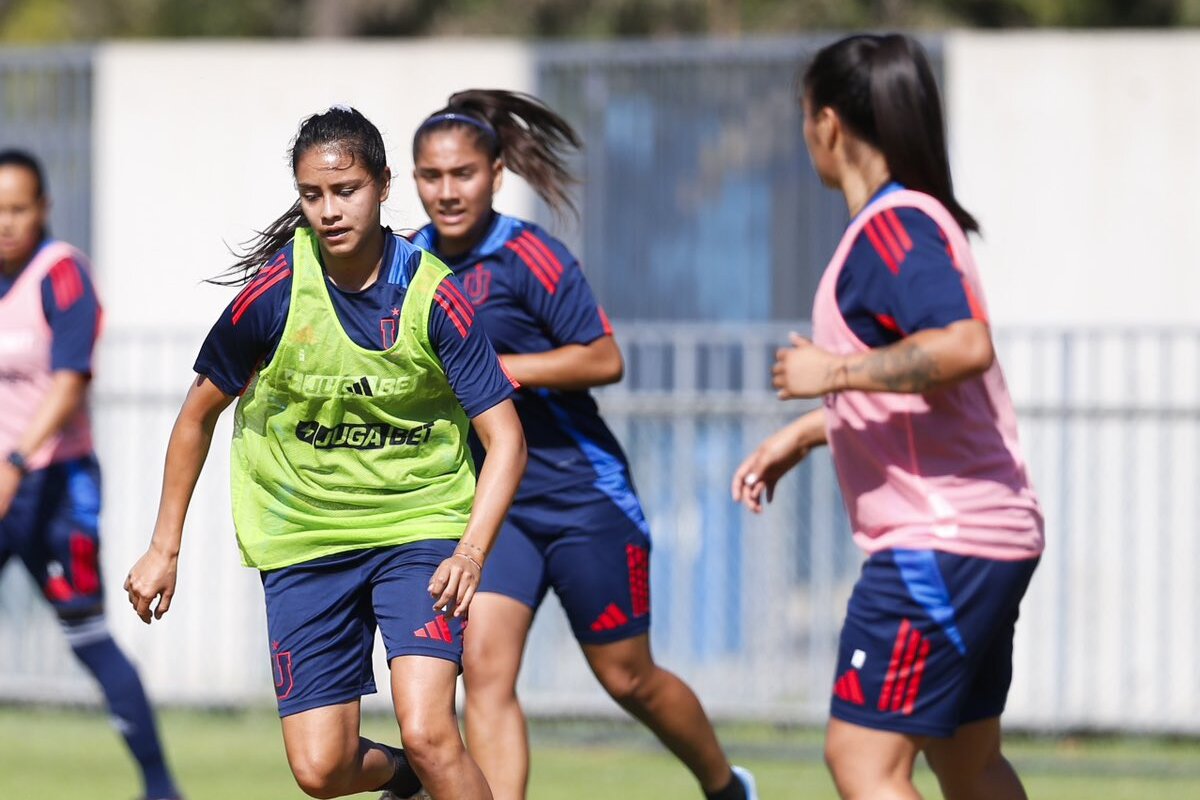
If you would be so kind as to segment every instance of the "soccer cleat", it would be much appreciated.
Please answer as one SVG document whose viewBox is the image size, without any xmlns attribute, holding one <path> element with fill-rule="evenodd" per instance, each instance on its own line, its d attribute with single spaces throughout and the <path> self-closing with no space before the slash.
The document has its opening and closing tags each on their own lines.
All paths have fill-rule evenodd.
<svg viewBox="0 0 1200 800">
<path fill-rule="evenodd" d="M 734 776 L 741 782 L 744 788 L 747 800 L 759 800 L 758 797 L 755 780 L 751 772 L 744 768 L 735 765 L 731 767 Z"/>
<path fill-rule="evenodd" d="M 402 798 L 391 791 L 384 791 L 381 795 L 378 800 L 432 800 L 431 796 L 422 788 L 415 794 L 411 795 L 406 798 Z"/>
</svg>

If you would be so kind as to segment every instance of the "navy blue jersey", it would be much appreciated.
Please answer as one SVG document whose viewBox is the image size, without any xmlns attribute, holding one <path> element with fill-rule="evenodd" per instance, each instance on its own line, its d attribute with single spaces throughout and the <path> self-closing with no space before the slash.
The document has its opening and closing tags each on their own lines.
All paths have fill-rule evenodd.
<svg viewBox="0 0 1200 800">
<path fill-rule="evenodd" d="M 43 280 L 41 288 L 43 312 L 51 331 L 51 371 L 65 370 L 89 375 L 92 371 L 92 357 L 98 333 L 101 313 L 98 297 L 88 271 L 69 256 L 54 265 Z M 20 273 L 10 277 L 0 273 L 0 298 L 4 297 L 15 283 Z M 51 240 L 45 240 L 39 248 L 43 246 Z"/>
<path fill-rule="evenodd" d="M 589 344 L 612 331 L 577 262 L 564 245 L 532 223 L 496 214 L 487 235 L 473 251 L 453 259 L 438 255 L 436 229 L 430 224 L 416 234 L 414 241 L 440 257 L 459 277 L 497 351 L 502 355 L 545 352 L 569 344 Z M 520 389 L 514 400 L 524 428 L 529 454 L 527 468 L 516 499 L 523 500 L 580 482 L 594 483 L 600 478 L 628 470 L 626 456 L 602 419 L 588 390 Z"/>
<path fill-rule="evenodd" d="M 917 208 L 901 207 L 880 212 L 865 225 L 852 246 L 837 281 L 836 294 L 839 310 L 856 336 L 871 348 L 885 346 L 921 330 L 945 327 L 957 321 L 983 317 L 961 273 L 954 265 L 947 238 L 935 221 Z M 880 194 L 900 188 L 899 184 L 891 183 Z"/>
<path fill-rule="evenodd" d="M 291 242 L 269 262 L 226 308 L 202 345 L 194 367 L 226 395 L 240 395 L 258 369 L 270 362 L 284 329 L 291 298 L 293 246 Z M 475 417 L 510 396 L 515 385 L 503 370 L 489 340 L 464 307 L 462 287 L 453 276 L 448 276 L 436 291 L 429 322 L 429 338 L 445 370 L 451 386 L 468 417 Z M 420 249 L 388 231 L 379 279 L 361 292 L 347 292 L 337 288 L 326 276 L 326 286 L 339 320 L 350 339 L 363 348 L 382 351 L 394 345 L 400 312 L 408 286 L 421 261 Z"/>
</svg>

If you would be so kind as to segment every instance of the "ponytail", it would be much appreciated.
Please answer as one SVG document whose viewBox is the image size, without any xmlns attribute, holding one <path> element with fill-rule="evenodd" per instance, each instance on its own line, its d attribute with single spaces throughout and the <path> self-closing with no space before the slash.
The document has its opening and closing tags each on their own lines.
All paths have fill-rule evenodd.
<svg viewBox="0 0 1200 800">
<path fill-rule="evenodd" d="M 309 150 L 320 146 L 336 147 L 365 169 L 378 182 L 382 182 L 387 169 L 386 152 L 381 133 L 362 113 L 348 106 L 338 105 L 304 119 L 290 149 L 290 159 L 294 178 L 300 161 Z M 207 281 L 216 285 L 239 286 L 250 282 L 271 257 L 293 239 L 297 230 L 308 225 L 298 198 L 288 210 L 244 245 L 247 249 L 234 253 L 238 260 L 218 276 Z"/>
<path fill-rule="evenodd" d="M 979 232 L 978 221 L 955 199 L 947 151 L 941 101 L 933 71 L 922 47 L 909 36 L 893 35 L 853 35 L 820 50 L 804 73 L 802 86 L 813 110 L 831 106 L 846 127 L 883 154 L 893 178 L 906 187 L 929 194 L 943 204 L 965 232 Z"/>
<path fill-rule="evenodd" d="M 507 168 L 527 181 L 537 193 L 556 213 L 578 213 L 568 190 L 576 182 L 565 164 L 569 151 L 581 149 L 581 140 L 569 123 L 532 95 L 502 90 L 476 90 L 459 91 L 450 97 L 446 107 L 429 116 L 416 131 L 413 142 L 414 162 L 425 138 L 433 131 L 454 128 L 467 132 L 474 136 L 477 147 L 493 159 L 501 158 Z"/>
<path fill-rule="evenodd" d="M 239 286 L 249 283 L 272 256 L 294 238 L 297 230 L 309 226 L 301 210 L 300 201 L 296 200 L 291 207 L 268 226 L 242 245 L 248 249 L 233 253 L 239 258 L 233 265 L 216 277 L 207 279 L 206 282 L 225 286 Z"/>
</svg>

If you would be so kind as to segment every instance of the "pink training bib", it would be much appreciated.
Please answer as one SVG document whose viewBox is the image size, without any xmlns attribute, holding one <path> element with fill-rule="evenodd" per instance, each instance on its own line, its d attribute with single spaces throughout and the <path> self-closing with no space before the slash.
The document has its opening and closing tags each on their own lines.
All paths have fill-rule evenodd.
<svg viewBox="0 0 1200 800">
<path fill-rule="evenodd" d="M 926 394 L 848 391 L 827 395 L 824 400 L 828 438 L 856 543 L 869 554 L 889 548 L 931 549 L 998 560 L 1021 560 L 1036 556 L 1043 550 L 1043 519 L 1019 449 L 1015 412 L 998 362 L 982 375 Z M 896 207 L 914 207 L 929 215 L 946 234 L 952 259 L 978 303 L 983 304 L 982 288 L 965 233 L 939 201 L 923 193 L 903 189 L 883 195 L 864 209 L 848 227 L 820 282 L 813 307 L 814 342 L 823 349 L 845 355 L 870 350 L 850 329 L 837 306 L 837 278 L 860 231 L 877 213 Z"/>
<path fill-rule="evenodd" d="M 63 242 L 50 242 L 44 246 L 21 272 L 10 291 L 0 301 L 0 457 L 17 447 L 23 433 L 44 401 L 51 383 L 51 330 L 46 320 L 42 304 L 41 283 L 52 268 L 64 259 L 72 259 L 84 270 L 88 262 L 79 251 Z M 89 412 L 85 403 L 59 432 L 27 459 L 30 467 L 36 469 L 89 454 L 93 446 Z"/>
</svg>

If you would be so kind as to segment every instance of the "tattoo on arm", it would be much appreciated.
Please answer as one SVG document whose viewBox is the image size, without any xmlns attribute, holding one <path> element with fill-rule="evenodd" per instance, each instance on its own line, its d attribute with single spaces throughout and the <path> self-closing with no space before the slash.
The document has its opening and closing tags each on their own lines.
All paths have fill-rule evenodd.
<svg viewBox="0 0 1200 800">
<path fill-rule="evenodd" d="M 920 344 L 909 341 L 902 341 L 893 345 L 870 352 L 864 359 L 847 371 L 854 372 L 865 371 L 871 380 L 885 387 L 888 392 L 921 393 L 931 388 L 939 382 L 940 374 L 935 360 Z"/>
</svg>

